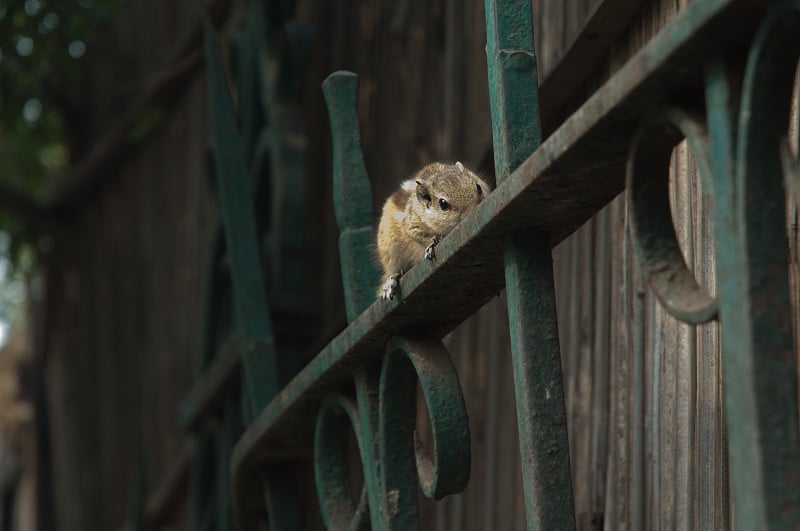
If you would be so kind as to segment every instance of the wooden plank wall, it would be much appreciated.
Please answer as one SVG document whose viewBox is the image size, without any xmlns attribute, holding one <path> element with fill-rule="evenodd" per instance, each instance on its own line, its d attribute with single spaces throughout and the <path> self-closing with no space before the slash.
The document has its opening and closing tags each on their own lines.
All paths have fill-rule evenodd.
<svg viewBox="0 0 800 531">
<path fill-rule="evenodd" d="M 76 211 L 66 213 L 61 236 L 48 260 L 46 337 L 41 340 L 46 351 L 52 476 L 46 486 L 53 488 L 54 513 L 51 520 L 60 531 L 89 531 L 115 529 L 123 522 L 128 505 L 130 481 L 141 457 L 145 461 L 147 485 L 155 485 L 181 451 L 184 441 L 177 422 L 177 405 L 189 390 L 201 344 L 204 274 L 214 217 L 206 155 L 208 133 L 207 98 L 200 69 L 163 126 L 148 139 L 145 146 L 111 171 L 105 185 Z M 166 56 L 180 34 L 199 16 L 195 0 L 168 2 L 144 0 L 130 3 L 113 26 L 97 41 L 88 43 L 83 141 L 90 144 L 100 139 L 152 77 L 163 72 Z"/>
</svg>

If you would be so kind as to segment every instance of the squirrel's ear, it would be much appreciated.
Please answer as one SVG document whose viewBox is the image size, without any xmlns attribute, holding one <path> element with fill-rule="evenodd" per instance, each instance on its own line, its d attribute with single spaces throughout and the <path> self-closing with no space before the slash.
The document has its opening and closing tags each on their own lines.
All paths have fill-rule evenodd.
<svg viewBox="0 0 800 531">
<path fill-rule="evenodd" d="M 464 171 L 465 168 L 464 168 L 463 164 L 459 161 L 457 161 L 455 165 L 458 170 L 460 171 Z"/>
<path fill-rule="evenodd" d="M 426 184 L 420 181 L 416 181 L 417 185 L 416 194 L 419 200 L 427 207 L 430 205 L 431 199 L 430 193 Z"/>
</svg>

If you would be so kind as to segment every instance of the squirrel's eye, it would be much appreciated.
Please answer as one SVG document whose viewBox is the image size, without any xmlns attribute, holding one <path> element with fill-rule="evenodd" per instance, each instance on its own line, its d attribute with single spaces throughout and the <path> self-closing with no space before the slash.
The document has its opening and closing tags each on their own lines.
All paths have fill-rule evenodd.
<svg viewBox="0 0 800 531">
<path fill-rule="evenodd" d="M 450 209 L 451 205 L 443 198 L 439 198 L 439 203 L 441 210 L 445 211 Z"/>
</svg>

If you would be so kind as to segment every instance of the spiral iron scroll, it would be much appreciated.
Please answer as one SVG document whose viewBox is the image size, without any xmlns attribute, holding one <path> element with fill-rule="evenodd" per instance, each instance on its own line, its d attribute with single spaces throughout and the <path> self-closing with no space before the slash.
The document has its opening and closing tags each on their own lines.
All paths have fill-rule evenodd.
<svg viewBox="0 0 800 531">
<path fill-rule="evenodd" d="M 785 229 L 786 187 L 796 188 L 799 168 L 786 143 L 794 81 L 800 49 L 800 1 L 773 2 L 761 23 L 745 59 L 737 61 L 736 52 L 711 54 L 706 71 L 704 118 L 676 108 L 658 112 L 643 125 L 632 143 L 627 166 L 627 197 L 634 245 L 640 264 L 660 302 L 674 316 L 687 323 L 699 323 L 716 317 L 722 324 L 722 347 L 729 434 L 731 485 L 737 527 L 752 529 L 793 529 L 800 526 L 800 438 L 798 431 L 797 356 L 794 350 Z M 672 226 L 668 197 L 668 159 L 671 149 L 685 137 L 696 159 L 714 224 L 718 295 L 714 300 L 700 289 L 682 259 Z"/>
<path fill-rule="evenodd" d="M 463 490 L 470 476 L 470 435 L 465 405 L 457 375 L 446 349 L 439 340 L 417 337 L 396 337 L 389 341 L 381 366 L 367 366 L 360 368 L 355 377 L 356 398 L 337 392 L 325 398 L 317 418 L 314 446 L 314 461 L 317 489 L 324 522 L 328 530 L 394 529 L 410 530 L 418 528 L 417 483 L 428 498 L 437 499 Z M 352 495 L 349 477 L 347 429 L 355 434 L 365 482 L 359 498 Z M 417 383 L 421 388 L 430 418 L 433 443 L 432 454 L 416 436 Z"/>
<path fill-rule="evenodd" d="M 634 138 L 627 166 L 626 194 L 630 212 L 630 225 L 634 244 L 642 268 L 657 298 L 669 313 L 680 320 L 690 323 L 702 323 L 714 318 L 717 313 L 717 303 L 700 288 L 684 261 L 671 219 L 668 184 L 669 161 L 673 148 L 685 137 L 695 157 L 707 204 L 713 203 L 711 172 L 708 135 L 701 118 L 678 109 L 668 109 L 656 114 L 645 123 Z"/>
</svg>

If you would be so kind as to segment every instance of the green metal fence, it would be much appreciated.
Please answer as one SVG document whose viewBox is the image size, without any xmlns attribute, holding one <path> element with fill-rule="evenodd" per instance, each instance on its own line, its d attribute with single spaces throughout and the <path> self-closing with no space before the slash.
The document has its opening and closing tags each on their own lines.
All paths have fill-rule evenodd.
<svg viewBox="0 0 800 531">
<path fill-rule="evenodd" d="M 182 424 L 197 433 L 192 501 L 193 528 L 229 529 L 231 513 L 238 529 L 300 529 L 301 513 L 291 467 L 312 455 L 321 515 L 328 529 L 417 529 L 419 489 L 432 500 L 462 491 L 470 477 L 470 429 L 457 375 L 441 338 L 504 288 L 507 294 L 528 530 L 575 529 L 575 524 L 552 266 L 551 249 L 622 191 L 626 194 L 637 255 L 657 297 L 667 311 L 685 323 L 721 322 L 734 520 L 738 529 L 800 529 L 800 442 L 798 438 L 797 358 L 793 342 L 784 224 L 785 180 L 795 187 L 800 171 L 785 142 L 799 48 L 800 1 L 699 0 L 688 7 L 543 142 L 541 138 L 531 0 L 486 0 L 487 46 L 497 188 L 437 248 L 435 263 L 422 262 L 402 277 L 399 301 L 373 300 L 380 273 L 363 251 L 373 240 L 370 184 L 361 154 L 356 106 L 357 76 L 351 73 L 335 72 L 324 83 L 334 145 L 334 196 L 349 325 L 286 385 L 281 385 L 255 238 L 256 224 L 244 145 L 240 139 L 213 30 L 207 28 L 208 71 L 216 163 L 228 275 L 232 282 L 232 340 L 217 346 L 211 333 L 204 368 L 182 411 Z M 713 219 L 719 295 L 705 294 L 686 267 L 672 226 L 668 187 L 669 157 L 675 145 L 686 138 L 696 160 Z M 347 440 L 354 435 L 365 481 L 360 496 L 351 493 Z M 431 424 L 432 446 L 427 448 L 416 437 L 417 384 L 421 388 Z M 213 289 L 209 307 L 209 331 L 220 316 Z M 241 399 L 231 391 L 241 379 Z M 209 490 L 211 476 L 219 483 Z"/>
</svg>

